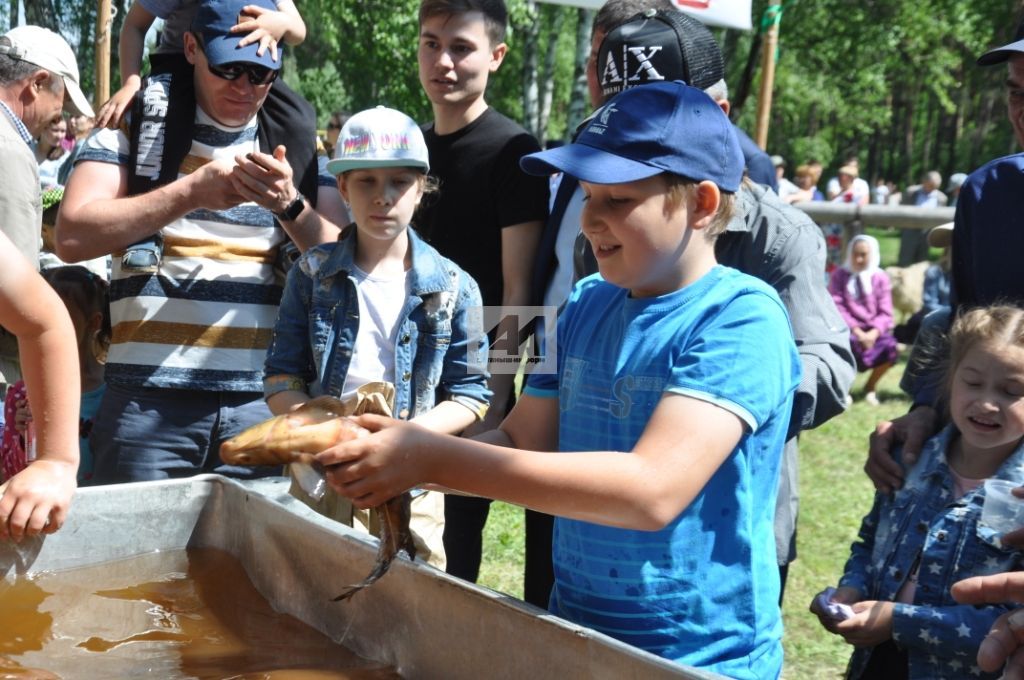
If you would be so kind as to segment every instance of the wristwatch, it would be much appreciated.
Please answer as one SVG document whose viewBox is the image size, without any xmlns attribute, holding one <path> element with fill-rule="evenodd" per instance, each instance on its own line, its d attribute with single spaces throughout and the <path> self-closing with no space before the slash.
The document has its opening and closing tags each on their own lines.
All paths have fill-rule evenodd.
<svg viewBox="0 0 1024 680">
<path fill-rule="evenodd" d="M 296 198 L 282 211 L 278 213 L 274 213 L 277 218 L 282 221 L 295 221 L 304 210 L 306 205 L 304 196 L 301 193 L 297 193 Z"/>
</svg>

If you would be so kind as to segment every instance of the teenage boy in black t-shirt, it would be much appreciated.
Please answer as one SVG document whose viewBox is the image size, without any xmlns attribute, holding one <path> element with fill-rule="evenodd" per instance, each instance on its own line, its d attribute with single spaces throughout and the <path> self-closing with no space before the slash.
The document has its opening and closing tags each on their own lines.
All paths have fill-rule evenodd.
<svg viewBox="0 0 1024 680">
<path fill-rule="evenodd" d="M 506 52 L 507 8 L 502 0 L 423 0 L 420 5 L 418 63 L 421 83 L 433 107 L 434 121 L 424 127 L 432 173 L 441 181 L 437 199 L 422 209 L 415 225 L 433 246 L 466 270 L 480 285 L 484 306 L 530 305 L 529 285 L 532 263 L 547 210 L 547 179 L 528 176 L 519 167 L 519 158 L 540 149 L 535 139 L 519 125 L 487 106 L 484 95 L 489 75 L 499 68 Z M 443 536 L 449 573 L 475 582 L 479 571 L 483 532 L 490 500 L 451 495 L 446 497 L 446 524 Z M 496 374 L 491 377 L 492 402 L 487 417 L 464 434 L 469 435 L 496 428 L 513 404 L 513 374 Z M 550 570 L 550 545 L 543 546 L 545 569 Z M 547 606 L 546 594 L 534 604 Z"/>
</svg>

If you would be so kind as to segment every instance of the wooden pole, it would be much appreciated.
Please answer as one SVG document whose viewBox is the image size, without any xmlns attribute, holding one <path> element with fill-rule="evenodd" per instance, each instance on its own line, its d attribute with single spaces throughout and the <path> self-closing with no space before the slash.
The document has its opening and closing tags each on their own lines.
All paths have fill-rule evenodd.
<svg viewBox="0 0 1024 680">
<path fill-rule="evenodd" d="M 99 0 L 96 23 L 95 78 L 94 109 L 97 109 L 110 98 L 110 61 L 111 39 L 111 0 Z"/>
<path fill-rule="evenodd" d="M 764 23 L 768 24 L 763 44 L 762 65 L 762 77 L 758 101 L 757 118 L 755 141 L 762 149 L 766 149 L 774 83 L 775 69 L 775 55 L 778 43 L 779 11 L 781 13 L 780 0 L 771 0 L 766 8 Z"/>
</svg>

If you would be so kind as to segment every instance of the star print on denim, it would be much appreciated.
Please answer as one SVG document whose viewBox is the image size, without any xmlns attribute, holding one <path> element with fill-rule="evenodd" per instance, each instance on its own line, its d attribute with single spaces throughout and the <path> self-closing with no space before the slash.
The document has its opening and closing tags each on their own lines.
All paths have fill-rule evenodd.
<svg viewBox="0 0 1024 680">
<path fill-rule="evenodd" d="M 892 600 L 914 573 L 915 562 L 920 564 L 913 604 L 895 602 L 893 606 L 892 639 L 908 652 L 908 677 L 912 680 L 929 680 L 953 674 L 954 662 L 962 667 L 959 676 L 999 677 L 965 665 L 974 659 L 981 641 L 998 615 L 1010 610 L 1010 606 L 975 607 L 956 604 L 949 592 L 953 582 L 966 578 L 1024 567 L 1022 552 L 1002 545 L 993 531 L 979 522 L 984 490 L 978 488 L 957 499 L 945 454 L 953 429 L 947 428 L 928 441 L 916 465 L 908 470 L 904 488 L 891 495 L 876 495 L 874 506 L 862 524 L 859 542 L 854 544 L 840 586 L 856 587 L 866 600 Z M 1017 482 L 1024 482 L 1024 447 L 1019 447 L 1003 464 L 995 476 Z M 851 660 L 848 677 L 861 678 L 872 648 L 857 648 Z"/>
</svg>

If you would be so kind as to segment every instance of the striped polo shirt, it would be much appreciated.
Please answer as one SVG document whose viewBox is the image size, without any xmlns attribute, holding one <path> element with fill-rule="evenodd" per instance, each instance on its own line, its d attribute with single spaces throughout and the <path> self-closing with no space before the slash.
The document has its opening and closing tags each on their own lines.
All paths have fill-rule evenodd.
<svg viewBox="0 0 1024 680">
<path fill-rule="evenodd" d="M 251 202 L 225 210 L 197 209 L 163 227 L 163 259 L 156 274 L 137 275 L 121 271 L 119 252 L 114 254 L 111 287 L 112 342 L 106 367 L 106 381 L 123 386 L 261 392 L 264 358 L 280 301 L 282 281 L 275 275 L 274 265 L 278 247 L 287 237 L 269 211 Z M 221 126 L 197 107 L 196 125 L 190 153 L 180 166 L 179 178 L 193 172 L 212 159 L 232 159 L 258 149 L 256 118 L 238 129 Z M 129 139 L 123 130 L 100 130 L 89 137 L 77 161 L 95 161 L 129 166 Z"/>
</svg>

